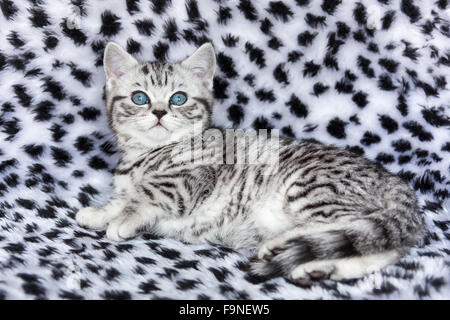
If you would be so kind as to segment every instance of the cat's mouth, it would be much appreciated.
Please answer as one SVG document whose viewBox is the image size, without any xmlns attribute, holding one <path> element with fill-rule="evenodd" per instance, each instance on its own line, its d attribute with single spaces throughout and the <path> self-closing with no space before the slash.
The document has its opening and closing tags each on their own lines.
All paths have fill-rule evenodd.
<svg viewBox="0 0 450 320">
<path fill-rule="evenodd" d="M 158 129 L 162 128 L 168 131 L 168 129 L 159 121 L 149 129 L 159 128 Z"/>
</svg>

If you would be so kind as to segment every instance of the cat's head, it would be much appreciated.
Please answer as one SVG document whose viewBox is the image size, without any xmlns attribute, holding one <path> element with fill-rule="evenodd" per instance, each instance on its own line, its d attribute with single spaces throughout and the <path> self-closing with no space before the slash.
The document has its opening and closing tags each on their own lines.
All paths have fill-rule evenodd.
<svg viewBox="0 0 450 320">
<path fill-rule="evenodd" d="M 193 134 L 200 126 L 205 130 L 209 125 L 212 110 L 213 96 L 213 79 L 216 63 L 214 51 L 212 45 L 207 43 L 198 48 L 191 56 L 182 61 L 174 63 L 152 62 L 139 62 L 116 43 L 111 42 L 105 47 L 104 60 L 104 67 L 106 75 L 106 95 L 108 116 L 113 129 L 119 136 L 139 142 L 147 146 L 162 145 L 181 140 Z"/>
</svg>

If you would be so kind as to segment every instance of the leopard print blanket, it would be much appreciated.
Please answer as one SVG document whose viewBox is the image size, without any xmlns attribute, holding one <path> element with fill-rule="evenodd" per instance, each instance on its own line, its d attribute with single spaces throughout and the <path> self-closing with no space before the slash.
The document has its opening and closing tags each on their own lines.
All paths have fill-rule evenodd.
<svg viewBox="0 0 450 320">
<path fill-rule="evenodd" d="M 450 6 L 447 0 L 293 0 L 271 1 L 229 0 L 129 0 L 125 1 L 49 0 L 0 1 L 0 299 L 393 299 L 450 298 L 450 219 L 448 211 L 450 182 Z M 238 128 L 277 128 L 283 136 L 314 139 L 349 149 L 379 163 L 406 180 L 417 193 L 428 228 L 427 238 L 397 264 L 360 279 L 338 282 L 326 280 L 305 288 L 279 278 L 261 280 L 246 273 L 251 252 L 206 244 L 194 246 L 146 234 L 132 240 L 118 243 L 107 240 L 104 231 L 85 230 L 76 224 L 73 216 L 81 207 L 105 202 L 110 194 L 112 174 L 119 158 L 106 119 L 103 92 L 105 80 L 102 65 L 103 50 L 108 40 L 116 41 L 141 60 L 181 60 L 204 42 L 212 41 L 217 54 L 218 68 L 214 83 L 216 101 L 213 119 L 217 125 Z"/>
</svg>

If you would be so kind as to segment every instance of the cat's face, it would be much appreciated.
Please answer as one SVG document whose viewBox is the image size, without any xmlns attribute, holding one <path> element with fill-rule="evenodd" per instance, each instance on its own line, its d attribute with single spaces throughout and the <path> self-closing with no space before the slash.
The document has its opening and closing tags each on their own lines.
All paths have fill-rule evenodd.
<svg viewBox="0 0 450 320">
<path fill-rule="evenodd" d="M 191 136 L 201 125 L 204 130 L 209 126 L 213 98 L 212 85 L 215 68 L 215 57 L 213 47 L 209 44 L 204 44 L 191 56 L 183 61 L 173 64 L 157 62 L 140 63 L 116 44 L 109 42 L 105 50 L 104 65 L 107 80 L 106 85 L 107 105 L 108 115 L 113 129 L 120 136 L 137 140 L 146 146 L 163 145 Z"/>
</svg>

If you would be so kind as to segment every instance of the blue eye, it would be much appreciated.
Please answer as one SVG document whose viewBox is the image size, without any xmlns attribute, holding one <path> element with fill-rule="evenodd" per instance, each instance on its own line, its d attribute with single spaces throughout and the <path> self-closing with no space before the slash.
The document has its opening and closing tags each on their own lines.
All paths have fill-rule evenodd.
<svg viewBox="0 0 450 320">
<path fill-rule="evenodd" d="M 135 92 L 132 96 L 132 100 L 135 104 L 140 105 L 147 104 L 149 100 L 148 96 L 145 93 L 141 92 Z"/>
<path fill-rule="evenodd" d="M 170 98 L 170 102 L 174 105 L 175 105 L 179 106 L 183 104 L 187 101 L 187 97 L 184 93 L 178 92 L 177 92 Z"/>
</svg>

